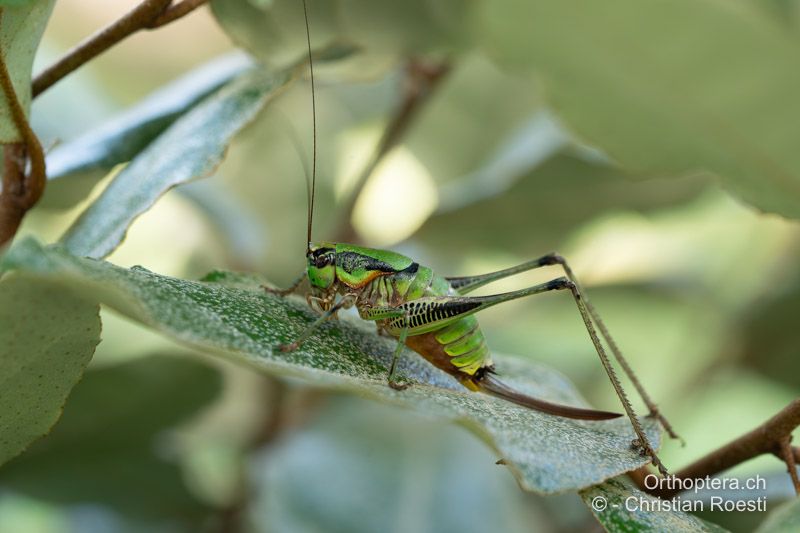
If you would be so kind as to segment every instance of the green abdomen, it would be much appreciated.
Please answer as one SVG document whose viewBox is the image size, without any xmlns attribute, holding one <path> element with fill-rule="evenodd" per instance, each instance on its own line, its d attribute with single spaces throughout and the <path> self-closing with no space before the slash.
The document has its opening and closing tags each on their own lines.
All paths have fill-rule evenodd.
<svg viewBox="0 0 800 533">
<path fill-rule="evenodd" d="M 424 328 L 415 328 L 410 331 L 406 344 L 436 366 L 462 379 L 472 376 L 481 368 L 492 366 L 491 356 L 476 317 L 471 315 L 458 318 L 434 329 Z M 406 301 L 412 301 L 420 297 L 443 296 L 454 296 L 458 294 L 443 277 L 435 275 L 426 267 L 421 267 L 414 279 L 409 285 L 406 294 Z"/>
<path fill-rule="evenodd" d="M 482 332 L 474 315 L 460 319 L 438 331 L 432 332 L 433 336 L 450 358 L 450 363 L 462 372 L 472 375 L 479 369 L 492 364 L 491 357 Z"/>
</svg>

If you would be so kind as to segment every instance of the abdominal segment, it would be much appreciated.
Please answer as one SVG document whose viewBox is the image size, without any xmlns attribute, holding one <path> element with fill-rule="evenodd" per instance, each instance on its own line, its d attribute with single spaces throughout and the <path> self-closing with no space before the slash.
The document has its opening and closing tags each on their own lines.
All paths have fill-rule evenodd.
<svg viewBox="0 0 800 533">
<path fill-rule="evenodd" d="M 467 381 L 481 368 L 493 366 L 491 357 L 483 335 L 474 316 L 468 316 L 445 326 L 441 329 L 419 335 L 409 336 L 406 340 L 406 345 L 424 357 L 435 366 L 455 376 L 462 382 Z"/>
</svg>

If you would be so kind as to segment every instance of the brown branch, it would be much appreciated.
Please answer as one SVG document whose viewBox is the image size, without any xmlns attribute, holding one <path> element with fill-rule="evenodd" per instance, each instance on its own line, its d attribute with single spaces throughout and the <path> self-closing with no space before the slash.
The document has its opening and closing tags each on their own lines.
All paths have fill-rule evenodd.
<svg viewBox="0 0 800 533">
<path fill-rule="evenodd" d="M 450 70 L 450 63 L 440 63 L 432 64 L 412 59 L 406 67 L 405 85 L 403 100 L 392 116 L 371 159 L 362 171 L 356 184 L 341 210 L 343 218 L 338 230 L 334 233 L 336 241 L 351 242 L 356 240 L 357 236 L 351 222 L 351 215 L 359 195 L 380 162 L 400 141 L 436 88 Z"/>
<path fill-rule="evenodd" d="M 46 172 L 44 154 L 41 144 L 31 128 L 18 97 L 6 65 L 5 51 L 0 50 L 0 88 L 10 111 L 12 120 L 22 140 L 18 142 L 7 144 L 3 147 L 4 158 L 3 171 L 3 187 L 0 193 L 0 247 L 13 238 L 26 212 L 36 204 L 44 191 L 46 180 Z M 0 8 L 0 21 L 4 13 Z"/>
<path fill-rule="evenodd" d="M 676 473 L 673 477 L 681 479 L 700 479 L 717 474 L 757 456 L 768 453 L 777 455 L 785 461 L 799 494 L 800 484 L 797 480 L 796 460 L 800 455 L 797 448 L 793 448 L 789 445 L 792 431 L 800 425 L 800 399 L 796 399 L 771 418 L 756 428 L 714 451 Z M 671 498 L 680 491 L 680 484 L 670 484 L 666 487 L 658 487 L 648 492 L 662 498 Z"/>
<path fill-rule="evenodd" d="M 143 29 L 155 29 L 171 22 L 189 13 L 206 2 L 208 0 L 184 0 L 172 6 L 172 0 L 144 0 L 139 4 L 119 19 L 85 39 L 70 50 L 62 57 L 35 77 L 32 84 L 32 94 L 34 98 L 63 78 L 90 60 L 96 57 L 129 36 Z"/>
<path fill-rule="evenodd" d="M 148 29 L 155 29 L 170 23 L 184 16 L 207 2 L 209 0 L 182 0 L 176 4 L 171 5 L 152 21 L 147 26 Z"/>
<path fill-rule="evenodd" d="M 10 241 L 16 233 L 26 211 L 17 200 L 19 192 L 23 188 L 24 176 L 20 171 L 20 166 L 17 162 L 22 155 L 24 144 L 14 143 L 3 147 L 4 162 L 3 167 L 3 188 L 0 197 L 0 247 Z"/>
<path fill-rule="evenodd" d="M 11 112 L 12 119 L 22 138 L 22 142 L 4 145 L 3 186 L 0 196 L 0 246 L 10 241 L 16 233 L 26 212 L 35 205 L 43 194 L 46 183 L 46 172 L 44 154 L 40 143 L 31 128 L 11 80 L 4 57 L 0 57 L 0 85 Z M 100 30 L 80 43 L 35 78 L 32 83 L 32 94 L 34 98 L 68 74 L 132 34 L 144 29 L 154 29 L 181 18 L 206 2 L 208 0 L 183 0 L 173 5 L 171 0 L 143 0 L 140 4 L 112 24 Z"/>
<path fill-rule="evenodd" d="M 792 481 L 796 495 L 800 495 L 800 478 L 798 477 L 797 466 L 795 458 L 795 449 L 791 446 L 792 436 L 788 435 L 778 443 L 779 453 L 779 457 L 784 460 L 787 467 L 787 471 Z"/>
</svg>

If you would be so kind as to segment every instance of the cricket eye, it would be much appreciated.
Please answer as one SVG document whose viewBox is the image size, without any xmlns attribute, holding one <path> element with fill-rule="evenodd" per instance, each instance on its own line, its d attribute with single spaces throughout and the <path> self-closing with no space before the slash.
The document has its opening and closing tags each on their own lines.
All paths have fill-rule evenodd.
<svg viewBox="0 0 800 533">
<path fill-rule="evenodd" d="M 318 268 L 322 268 L 330 264 L 331 262 L 331 257 L 327 254 L 323 254 L 325 255 L 320 255 L 315 258 L 315 266 Z"/>
</svg>

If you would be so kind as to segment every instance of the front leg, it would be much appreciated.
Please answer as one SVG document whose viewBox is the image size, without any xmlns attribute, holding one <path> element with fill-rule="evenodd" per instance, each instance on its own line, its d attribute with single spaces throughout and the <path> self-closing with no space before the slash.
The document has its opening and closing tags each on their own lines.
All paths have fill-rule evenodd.
<svg viewBox="0 0 800 533">
<path fill-rule="evenodd" d="M 410 382 L 402 382 L 396 379 L 395 376 L 396 365 L 405 343 L 409 329 L 409 314 L 405 310 L 402 316 L 403 327 L 397 341 L 397 345 L 394 352 L 388 375 L 388 383 L 390 387 L 396 390 L 404 390 L 410 386 Z"/>
<path fill-rule="evenodd" d="M 353 305 L 356 295 L 351 294 L 347 294 L 338 302 L 322 313 L 320 317 L 315 320 L 309 327 L 304 330 L 296 340 L 288 344 L 279 345 L 279 349 L 283 352 L 290 352 L 295 350 L 317 329 L 328 320 L 336 315 L 339 310 Z"/>
<path fill-rule="evenodd" d="M 366 307 L 359 310 L 363 319 L 375 321 L 379 334 L 383 331 L 385 335 L 391 336 L 385 328 L 385 322 L 381 321 L 399 319 L 402 323 L 402 328 L 397 339 L 397 344 L 393 354 L 387 378 L 388 383 L 390 387 L 396 390 L 404 390 L 410 386 L 410 382 L 404 382 L 396 378 L 396 366 L 408 335 L 410 327 L 410 312 L 404 305 L 396 307 Z"/>
</svg>

